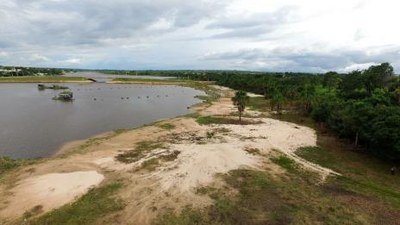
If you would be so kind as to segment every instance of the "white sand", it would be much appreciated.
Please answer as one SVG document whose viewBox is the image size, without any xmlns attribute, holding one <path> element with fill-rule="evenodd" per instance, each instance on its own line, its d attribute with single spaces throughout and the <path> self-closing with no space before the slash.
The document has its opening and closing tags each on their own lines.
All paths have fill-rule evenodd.
<svg viewBox="0 0 400 225">
<path fill-rule="evenodd" d="M 57 208 L 67 203 L 84 194 L 92 187 L 99 185 L 105 177 L 95 171 L 78 171 L 80 172 L 64 173 L 53 173 L 35 177 L 28 178 L 21 181 L 13 191 L 13 198 L 17 201 L 11 201 L 7 208 L 4 210 L 3 214 L 11 216 L 16 215 L 20 215 L 21 212 L 29 211 L 34 207 L 39 205 L 43 207 L 43 211 L 48 211 L 52 209 Z"/>
<path fill-rule="evenodd" d="M 232 170 L 244 167 L 256 169 L 260 167 L 261 159 L 242 150 L 245 144 L 233 140 L 228 143 L 194 144 L 183 144 L 171 146 L 171 149 L 180 151 L 181 153 L 176 161 L 164 171 L 158 174 L 162 189 L 168 191 L 166 190 L 176 189 L 182 192 L 187 191 L 195 187 L 208 184 L 212 182 L 216 174 L 221 173 L 226 173 Z M 170 168 L 175 168 L 171 170 Z"/>
</svg>

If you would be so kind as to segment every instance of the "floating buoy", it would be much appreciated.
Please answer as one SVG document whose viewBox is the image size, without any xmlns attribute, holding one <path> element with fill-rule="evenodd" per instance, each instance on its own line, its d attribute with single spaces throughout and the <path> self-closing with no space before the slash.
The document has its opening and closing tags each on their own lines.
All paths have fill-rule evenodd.
<svg viewBox="0 0 400 225">
<path fill-rule="evenodd" d="M 149 96 L 146 97 L 149 98 Z"/>
<path fill-rule="evenodd" d="M 92 100 L 96 101 L 98 99 L 95 98 Z"/>
</svg>

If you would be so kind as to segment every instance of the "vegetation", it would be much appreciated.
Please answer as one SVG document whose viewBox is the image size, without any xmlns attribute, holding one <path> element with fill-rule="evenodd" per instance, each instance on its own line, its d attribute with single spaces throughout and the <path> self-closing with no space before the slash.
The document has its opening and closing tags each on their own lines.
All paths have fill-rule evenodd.
<svg viewBox="0 0 400 225">
<path fill-rule="evenodd" d="M 188 207 L 178 214 L 167 210 L 157 218 L 155 224 L 283 224 L 385 224 L 396 225 L 400 214 L 400 197 L 398 191 L 400 177 L 394 177 L 389 174 L 388 166 L 384 162 L 367 155 L 352 151 L 352 145 L 339 141 L 329 133 L 319 134 L 318 144 L 322 147 L 309 147 L 298 149 L 297 154 L 313 162 L 333 169 L 342 173 L 342 177 L 332 177 L 322 184 L 318 185 L 318 176 L 303 169 L 292 160 L 282 155 L 275 156 L 270 160 L 285 169 L 286 175 L 277 177 L 266 171 L 257 171 L 240 169 L 221 176 L 228 186 L 217 187 L 200 187 L 196 193 L 210 196 L 215 204 L 207 208 L 199 209 Z"/>
<path fill-rule="evenodd" d="M 56 96 L 52 99 L 54 100 L 67 101 L 73 101 L 73 92 L 69 90 L 68 91 L 64 91 L 58 94 L 58 96 Z"/>
<path fill-rule="evenodd" d="M 113 196 L 123 185 L 120 183 L 111 183 L 103 187 L 92 189 L 85 195 L 73 203 L 69 204 L 37 218 L 28 221 L 27 224 L 32 225 L 62 224 L 67 225 L 82 225 L 91 224 L 103 216 L 124 209 L 124 203 L 120 200 Z M 38 211 L 34 209 L 24 215 L 27 217 L 32 216 L 32 212 Z M 40 209 L 40 206 L 34 208 Z"/>
<path fill-rule="evenodd" d="M 65 72 L 64 70 L 55 68 L 44 68 L 24 67 L 20 67 L 4 66 L 0 66 L 0 77 L 5 76 L 3 77 L 33 76 L 55 76 L 64 74 Z"/>
<path fill-rule="evenodd" d="M 208 116 L 204 116 L 202 117 L 198 117 L 195 121 L 201 125 L 218 124 L 243 124 L 241 125 L 255 124 L 262 123 L 258 121 L 238 121 L 229 117 L 220 117 Z"/>
<path fill-rule="evenodd" d="M 174 124 L 168 123 L 163 123 L 158 125 L 157 126 L 159 127 L 166 130 L 170 130 L 175 129 L 176 126 Z"/>
<path fill-rule="evenodd" d="M 74 77 L 54 76 L 21 76 L 19 77 L 0 77 L 0 83 L 49 83 L 68 82 L 83 82 L 87 81 L 87 79 L 82 77 Z"/>
<path fill-rule="evenodd" d="M 127 151 L 116 156 L 116 159 L 121 162 L 126 163 L 132 163 L 137 161 L 144 157 L 146 154 L 152 150 L 159 148 L 165 148 L 163 144 L 149 141 L 144 141 L 137 143 L 135 148 L 133 150 Z"/>
<path fill-rule="evenodd" d="M 171 85 L 182 84 L 185 83 L 180 80 L 168 79 L 162 80 L 164 79 L 152 79 L 134 78 L 115 78 L 111 81 L 118 83 L 138 84 L 148 84 Z"/>
<path fill-rule="evenodd" d="M 17 168 L 23 165 L 26 165 L 31 163 L 31 161 L 27 160 L 22 160 L 12 159 L 8 157 L 0 157 L 0 176 L 4 174 L 6 172 Z"/>
<path fill-rule="evenodd" d="M 352 139 L 356 148 L 365 151 L 378 157 L 397 162 L 400 162 L 400 78 L 394 75 L 393 68 L 388 62 L 380 65 L 374 66 L 362 71 L 355 71 L 348 74 L 340 74 L 333 72 L 318 75 L 314 74 L 288 73 L 256 73 L 212 71 L 185 73 L 188 78 L 196 80 L 209 80 L 214 81 L 218 84 L 238 90 L 242 90 L 264 95 L 268 102 L 270 108 L 280 114 L 287 111 L 294 112 L 311 117 L 322 125 L 334 130 L 340 137 Z M 251 107 L 261 107 L 253 103 Z"/>
<path fill-rule="evenodd" d="M 239 115 L 239 122 L 240 124 L 242 120 L 242 114 L 244 111 L 246 107 L 246 105 L 249 100 L 249 96 L 247 96 L 247 93 L 243 91 L 237 91 L 232 99 L 233 104 L 237 107 Z"/>
</svg>

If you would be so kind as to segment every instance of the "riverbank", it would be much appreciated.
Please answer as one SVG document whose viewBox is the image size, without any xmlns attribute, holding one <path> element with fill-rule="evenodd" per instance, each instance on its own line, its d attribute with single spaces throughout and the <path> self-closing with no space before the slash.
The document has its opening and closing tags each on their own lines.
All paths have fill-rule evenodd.
<svg viewBox="0 0 400 225">
<path fill-rule="evenodd" d="M 11 224 L 27 218 L 31 224 L 61 224 L 68 220 L 72 224 L 191 224 L 194 220 L 202 222 L 198 224 L 211 224 L 220 221 L 241 221 L 247 224 L 254 217 L 262 223 L 273 223 L 277 218 L 284 223 L 294 221 L 298 224 L 310 224 L 307 222 L 317 222 L 319 217 L 329 212 L 330 217 L 322 221 L 347 222 L 371 221 L 366 212 L 359 214 L 358 210 L 347 207 L 343 202 L 321 192 L 325 185 L 341 177 L 337 171 L 348 173 L 340 168 L 330 169 L 323 167 L 316 161 L 310 162 L 298 156 L 298 149 L 313 148 L 313 154 L 320 154 L 316 148 L 319 139 L 316 132 L 311 128 L 270 118 L 269 112 L 265 110 L 260 111 L 246 110 L 243 124 L 237 124 L 236 111 L 230 99 L 234 91 L 213 85 L 212 92 L 217 92 L 220 98 L 211 98 L 206 103 L 193 107 L 194 113 L 190 115 L 163 121 L 132 130 L 122 130 L 98 137 L 64 148 L 63 153 L 8 173 L 0 178 L 0 195 L 5 197 L 0 201 L 0 220 Z M 67 183 L 67 187 L 62 188 L 53 182 L 55 177 Z M 65 204 L 79 198 L 74 204 Z M 89 188 L 96 187 L 88 192 Z M 51 213 L 45 213 L 57 209 Z"/>
</svg>

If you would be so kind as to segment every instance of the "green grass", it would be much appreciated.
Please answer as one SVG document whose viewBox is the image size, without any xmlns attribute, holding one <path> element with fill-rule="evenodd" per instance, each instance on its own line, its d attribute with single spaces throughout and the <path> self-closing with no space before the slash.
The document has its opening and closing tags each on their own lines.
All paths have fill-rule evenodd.
<svg viewBox="0 0 400 225">
<path fill-rule="evenodd" d="M 248 102 L 247 105 L 251 110 L 261 111 L 262 112 L 266 112 L 270 107 L 269 101 L 267 100 L 263 97 L 250 97 Z"/>
<path fill-rule="evenodd" d="M 97 220 L 103 216 L 122 210 L 124 207 L 124 203 L 119 199 L 113 196 L 123 185 L 120 183 L 112 183 L 102 187 L 96 188 L 91 190 L 85 195 L 80 198 L 75 202 L 71 204 L 68 204 L 58 209 L 52 211 L 42 216 L 33 219 L 24 224 L 35 225 L 54 225 L 58 224 L 67 225 L 84 225 L 93 224 Z"/>
<path fill-rule="evenodd" d="M 202 96 L 196 96 L 196 98 L 203 100 L 203 102 L 207 104 L 211 104 L 216 101 L 221 97 L 216 89 L 212 87 L 208 84 L 211 84 L 208 82 L 188 81 L 183 86 L 191 87 L 191 88 L 202 91 L 206 94 Z"/>
<path fill-rule="evenodd" d="M 87 79 L 82 77 L 74 77 L 54 76 L 24 76 L 22 77 L 0 77 L 0 83 L 49 83 L 68 82 L 78 82 L 87 81 Z"/>
<path fill-rule="evenodd" d="M 354 152 L 351 145 L 342 144 L 342 148 L 326 148 L 331 144 L 322 136 L 319 141 L 320 145 L 325 146 L 325 148 L 317 147 L 311 147 L 301 148 L 295 152 L 296 154 L 307 160 L 325 167 L 330 168 L 342 174 L 344 176 L 329 180 L 332 184 L 342 189 L 370 197 L 378 199 L 396 208 L 400 209 L 400 191 L 398 191 L 400 187 L 400 177 L 390 175 L 390 166 L 383 162 L 367 155 Z"/>
<path fill-rule="evenodd" d="M 121 162 L 126 163 L 132 163 L 137 161 L 144 157 L 146 154 L 152 150 L 159 148 L 165 148 L 164 144 L 150 141 L 144 141 L 137 143 L 135 148 L 133 150 L 127 151 L 116 156 L 116 159 Z"/>
<path fill-rule="evenodd" d="M 343 205 L 333 197 L 327 195 L 317 186 L 308 182 L 303 179 L 308 174 L 304 174 L 299 171 L 295 174 L 289 174 L 289 178 L 283 180 L 274 178 L 266 172 L 262 171 L 245 170 L 241 169 L 232 171 L 227 174 L 222 176 L 228 186 L 220 189 L 206 188 L 201 189 L 200 194 L 208 194 L 213 200 L 214 204 L 204 209 L 196 209 L 188 207 L 178 214 L 171 211 L 166 211 L 158 217 L 155 223 L 159 225 L 166 224 L 180 224 L 184 225 L 195 224 L 247 224 L 251 225 L 260 224 L 298 224 L 302 225 L 315 224 L 366 224 L 371 219 L 367 213 L 353 209 L 351 205 Z M 237 194 L 232 194 L 231 188 L 237 190 Z"/>
<path fill-rule="evenodd" d="M 163 129 L 167 130 L 171 130 L 176 128 L 176 126 L 170 123 L 161 123 L 163 124 L 158 124 L 157 126 Z"/>
<path fill-rule="evenodd" d="M 31 160 L 18 160 L 7 157 L 0 157 L 0 177 L 7 172 L 18 168 L 22 166 L 28 165 L 33 163 L 35 161 Z"/>
<path fill-rule="evenodd" d="M 201 125 L 218 124 L 238 124 L 245 125 L 254 124 L 258 124 L 262 122 L 254 121 L 243 120 L 243 117 L 241 122 L 239 122 L 239 120 L 235 118 L 236 119 L 225 117 L 220 117 L 208 116 L 204 116 L 202 117 L 198 117 L 196 120 L 197 123 Z"/>
<path fill-rule="evenodd" d="M 293 172 L 297 170 L 298 168 L 298 166 L 295 161 L 291 159 L 286 156 L 282 155 L 279 156 L 271 158 L 271 161 L 285 169 L 289 172 Z"/>
</svg>

